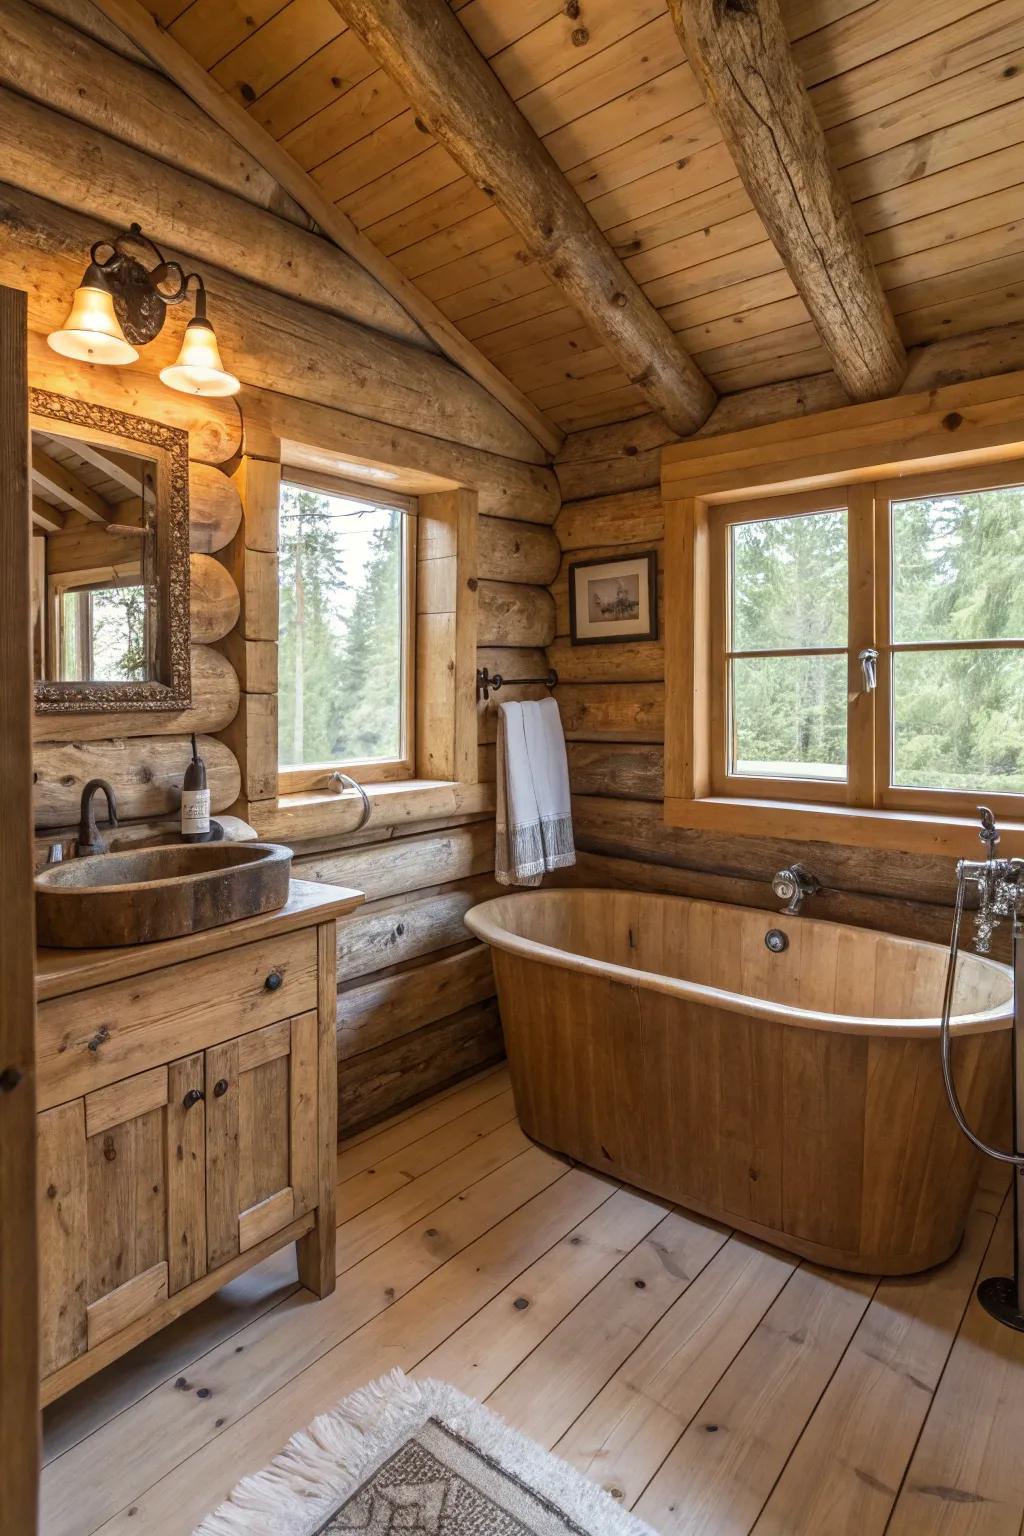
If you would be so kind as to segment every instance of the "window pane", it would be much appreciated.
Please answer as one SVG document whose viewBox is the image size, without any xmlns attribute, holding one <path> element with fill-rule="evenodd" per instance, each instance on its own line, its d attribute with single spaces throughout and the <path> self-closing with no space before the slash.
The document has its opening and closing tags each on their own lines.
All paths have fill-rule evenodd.
<svg viewBox="0 0 1024 1536">
<path fill-rule="evenodd" d="M 844 509 L 819 513 L 734 524 L 731 528 L 732 635 L 731 650 L 787 649 L 847 645 L 847 516 Z"/>
<path fill-rule="evenodd" d="M 846 780 L 847 745 L 847 660 L 845 656 L 739 658 L 732 662 L 733 773 L 752 776 Z"/>
<path fill-rule="evenodd" d="M 144 682 L 148 679 L 145 590 L 140 584 L 65 590 L 62 599 L 63 654 L 58 675 L 63 680 L 85 681 Z"/>
<path fill-rule="evenodd" d="M 1007 487 L 892 502 L 893 596 L 893 639 L 898 642 L 945 641 L 1024 638 L 1024 487 Z"/>
<path fill-rule="evenodd" d="M 403 575 L 401 510 L 287 485 L 282 487 L 280 514 L 279 754 L 281 767 L 394 758 L 401 755 L 403 706 L 402 654 Z"/>
<path fill-rule="evenodd" d="M 1024 653 L 1014 650 L 951 651 L 895 653 L 894 658 L 893 715 L 893 783 L 898 787 L 1024 793 Z"/>
</svg>

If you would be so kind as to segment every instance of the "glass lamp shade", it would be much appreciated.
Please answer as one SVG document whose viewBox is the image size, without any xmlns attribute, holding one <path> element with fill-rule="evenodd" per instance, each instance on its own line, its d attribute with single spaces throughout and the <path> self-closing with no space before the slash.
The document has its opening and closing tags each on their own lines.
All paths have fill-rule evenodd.
<svg viewBox="0 0 1024 1536">
<path fill-rule="evenodd" d="M 207 320 L 196 316 L 188 323 L 179 355 L 175 363 L 161 370 L 160 378 L 169 387 L 187 394 L 206 396 L 228 396 L 236 394 L 241 387 L 238 379 L 224 370 L 214 330 Z"/>
<path fill-rule="evenodd" d="M 139 354 L 126 338 L 117 319 L 109 289 L 89 281 L 90 273 L 86 273 L 81 286 L 76 289 L 70 311 L 63 327 L 48 336 L 48 343 L 53 350 L 67 357 L 94 364 L 121 365 L 136 362 Z"/>
</svg>

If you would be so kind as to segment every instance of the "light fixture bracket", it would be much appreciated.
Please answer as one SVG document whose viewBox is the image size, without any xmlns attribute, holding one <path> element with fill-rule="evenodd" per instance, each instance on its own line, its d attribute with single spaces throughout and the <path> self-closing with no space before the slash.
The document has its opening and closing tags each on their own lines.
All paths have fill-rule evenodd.
<svg viewBox="0 0 1024 1536">
<path fill-rule="evenodd" d="M 111 294 L 116 315 L 126 338 L 134 346 L 144 346 L 156 338 L 163 327 L 167 306 L 184 301 L 190 283 L 194 282 L 201 294 L 205 288 L 198 273 L 187 274 L 179 263 L 167 260 L 158 246 L 144 234 L 138 224 L 134 223 L 128 229 L 111 238 L 98 240 L 91 249 L 91 260 Z M 154 266 L 147 266 L 132 250 L 133 245 L 155 258 Z"/>
</svg>

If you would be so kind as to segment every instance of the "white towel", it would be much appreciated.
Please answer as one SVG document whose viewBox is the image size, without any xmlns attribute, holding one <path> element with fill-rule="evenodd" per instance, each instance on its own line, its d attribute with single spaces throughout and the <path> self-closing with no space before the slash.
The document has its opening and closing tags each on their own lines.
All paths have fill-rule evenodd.
<svg viewBox="0 0 1024 1536">
<path fill-rule="evenodd" d="M 558 704 L 550 697 L 540 701 L 504 703 L 499 706 L 497 741 L 497 793 L 495 875 L 500 884 L 538 886 L 544 873 L 575 864 L 567 759 Z"/>
</svg>

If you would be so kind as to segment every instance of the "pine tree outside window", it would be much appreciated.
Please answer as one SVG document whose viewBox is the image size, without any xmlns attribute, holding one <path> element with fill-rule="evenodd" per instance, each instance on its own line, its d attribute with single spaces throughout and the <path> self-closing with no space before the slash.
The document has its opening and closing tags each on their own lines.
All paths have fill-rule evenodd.
<svg viewBox="0 0 1024 1536">
<path fill-rule="evenodd" d="M 972 814 L 979 799 L 1018 819 L 1024 809 L 1024 470 L 1009 463 L 714 506 L 709 515 L 710 698 L 708 739 L 712 795 L 946 815 Z"/>
<path fill-rule="evenodd" d="M 293 791 L 326 787 L 328 774 L 336 768 L 372 782 L 413 776 L 414 669 L 412 662 L 416 518 L 414 500 L 286 470 L 282 478 L 279 515 L 278 755 L 282 790 Z"/>
</svg>

